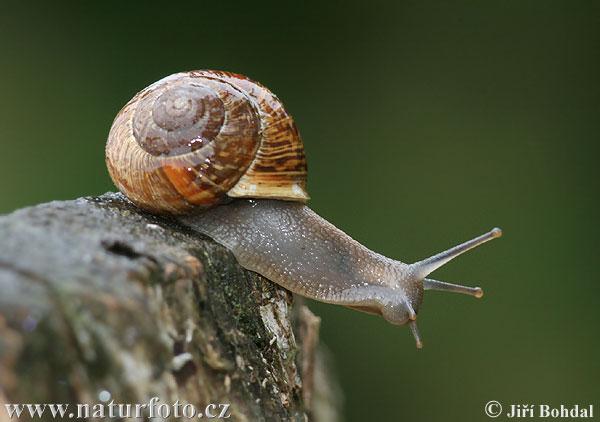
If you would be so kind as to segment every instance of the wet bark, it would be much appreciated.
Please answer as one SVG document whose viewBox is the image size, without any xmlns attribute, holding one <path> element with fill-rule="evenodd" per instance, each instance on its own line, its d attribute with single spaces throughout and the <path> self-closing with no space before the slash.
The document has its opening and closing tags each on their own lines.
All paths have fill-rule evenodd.
<svg viewBox="0 0 600 422">
<path fill-rule="evenodd" d="M 329 376 L 318 345 L 318 319 L 300 304 L 294 305 L 292 294 L 254 273 L 242 269 L 226 249 L 166 217 L 159 217 L 141 212 L 119 194 L 107 194 L 99 197 L 48 203 L 20 210 L 0 218 L 0 405 L 7 403 L 68 403 L 75 407 L 77 403 L 120 403 L 143 404 L 157 396 L 159 404 L 190 403 L 202 412 L 209 403 L 228 403 L 232 421 L 283 420 L 337 420 L 335 383 Z M 0 407 L 0 421 L 5 417 Z"/>
</svg>

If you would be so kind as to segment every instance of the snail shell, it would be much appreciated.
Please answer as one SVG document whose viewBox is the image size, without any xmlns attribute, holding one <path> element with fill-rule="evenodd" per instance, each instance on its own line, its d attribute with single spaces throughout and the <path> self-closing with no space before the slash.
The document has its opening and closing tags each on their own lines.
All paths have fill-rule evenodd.
<svg viewBox="0 0 600 422">
<path fill-rule="evenodd" d="M 266 88 L 242 75 L 219 71 L 192 71 L 174 74 L 158 81 L 135 95 L 116 116 L 110 131 L 106 147 L 106 162 L 111 177 L 118 188 L 139 207 L 157 213 L 187 213 L 197 208 L 203 209 L 225 202 L 231 197 L 280 199 L 304 202 L 308 200 L 306 189 L 307 168 L 303 145 L 294 121 L 277 97 Z"/>
</svg>

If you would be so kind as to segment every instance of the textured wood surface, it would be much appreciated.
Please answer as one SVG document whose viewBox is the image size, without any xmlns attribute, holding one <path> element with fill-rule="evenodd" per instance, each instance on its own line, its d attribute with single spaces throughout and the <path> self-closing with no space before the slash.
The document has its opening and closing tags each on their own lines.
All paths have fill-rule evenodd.
<svg viewBox="0 0 600 422">
<path fill-rule="evenodd" d="M 106 194 L 100 197 L 48 203 L 20 210 L 0 218 L 0 403 L 99 403 L 99 393 L 107 390 L 117 403 L 144 403 L 156 396 L 164 403 L 187 402 L 202 407 L 209 403 L 231 403 L 231 421 L 283 420 L 337 420 L 335 384 L 329 377 L 318 346 L 318 319 L 300 304 L 293 306 L 292 294 L 256 274 L 242 269 L 226 249 L 164 217 L 157 217 L 141 212 L 119 194 Z"/>
</svg>

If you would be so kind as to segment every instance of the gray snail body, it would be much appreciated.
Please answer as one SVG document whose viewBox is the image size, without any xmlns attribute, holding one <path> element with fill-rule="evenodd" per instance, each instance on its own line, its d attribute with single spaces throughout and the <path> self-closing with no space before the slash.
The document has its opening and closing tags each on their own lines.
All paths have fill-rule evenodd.
<svg viewBox="0 0 600 422">
<path fill-rule="evenodd" d="M 422 346 L 415 322 L 425 289 L 453 291 L 479 297 L 483 294 L 481 289 L 450 284 L 426 278 L 428 274 L 460 254 L 500 235 L 501 231 L 497 229 L 442 253 L 413 264 L 407 264 L 384 256 L 370 250 L 318 215 L 307 206 L 296 202 L 271 200 L 241 200 L 215 207 L 197 215 L 178 217 L 182 223 L 210 237 L 230 250 L 242 267 L 256 272 L 297 294 L 323 302 L 341 305 L 365 312 L 383 316 L 389 322 L 396 325 L 410 323 L 419 348 Z"/>
<path fill-rule="evenodd" d="M 196 216 L 179 218 L 186 224 L 207 235 L 232 251 L 242 266 L 260 274 L 293 292 L 309 298 L 331 303 L 367 308 L 373 313 L 384 314 L 389 322 L 404 324 L 408 319 L 405 306 L 399 306 L 406 302 L 416 309 L 422 298 L 422 287 L 410 281 L 410 272 L 407 265 L 390 259 L 371 251 L 319 216 L 305 205 L 293 202 L 270 200 L 238 200 L 231 204 L 214 208 Z"/>
<path fill-rule="evenodd" d="M 501 235 L 499 228 L 431 257 L 409 265 L 369 250 L 304 205 L 309 196 L 305 190 L 306 164 L 301 140 L 292 119 L 275 96 L 263 86 L 240 75 L 213 71 L 196 71 L 169 76 L 138 93 L 121 111 L 113 123 L 106 150 L 108 169 L 116 185 L 137 205 L 150 211 L 176 213 L 181 222 L 228 248 L 244 268 L 254 271 L 293 292 L 319 301 L 346 306 L 361 311 L 382 316 L 391 323 L 398 325 L 408 324 L 420 349 L 422 345 L 416 323 L 417 314 L 423 299 L 423 291 L 428 289 L 450 291 L 481 297 L 482 289 L 446 283 L 427 278 L 430 273 L 462 253 Z M 189 141 L 176 133 L 182 128 Z"/>
</svg>

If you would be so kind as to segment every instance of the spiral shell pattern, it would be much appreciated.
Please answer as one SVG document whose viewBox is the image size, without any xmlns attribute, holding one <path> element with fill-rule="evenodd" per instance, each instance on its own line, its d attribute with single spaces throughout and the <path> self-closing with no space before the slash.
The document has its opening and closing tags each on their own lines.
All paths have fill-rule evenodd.
<svg viewBox="0 0 600 422">
<path fill-rule="evenodd" d="M 293 120 L 276 97 L 265 87 L 241 75 L 215 71 L 194 71 L 171 75 L 147 87 L 126 104 L 116 117 L 109 134 L 106 149 L 106 160 L 110 175 L 118 188 L 131 200 L 142 208 L 155 212 L 183 213 L 212 206 L 232 197 L 274 198 L 306 202 L 306 162 L 302 143 Z"/>
</svg>

